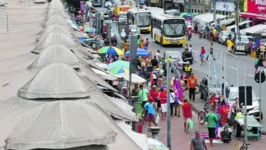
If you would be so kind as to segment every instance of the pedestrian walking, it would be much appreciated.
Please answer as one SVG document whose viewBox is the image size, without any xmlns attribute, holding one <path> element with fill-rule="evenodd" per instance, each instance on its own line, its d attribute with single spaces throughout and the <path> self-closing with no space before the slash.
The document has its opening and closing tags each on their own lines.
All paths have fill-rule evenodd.
<svg viewBox="0 0 266 150">
<path fill-rule="evenodd" d="M 156 57 L 155 55 L 154 57 L 151 61 L 152 66 L 155 67 L 155 66 L 158 67 L 159 63 L 159 62 Z"/>
<path fill-rule="evenodd" d="M 194 75 L 194 73 L 191 73 L 191 76 L 188 78 L 187 83 L 188 81 L 189 96 L 190 102 L 191 100 L 195 101 L 195 93 L 198 80 L 197 79 Z"/>
<path fill-rule="evenodd" d="M 234 44 L 230 38 L 227 40 L 228 56 L 230 54 L 232 54 L 232 49 L 234 45 Z"/>
<path fill-rule="evenodd" d="M 191 139 L 190 150 L 207 150 L 207 146 L 204 138 L 200 136 L 200 132 L 201 131 L 197 130 L 195 132 L 195 136 L 192 140 Z"/>
<path fill-rule="evenodd" d="M 156 54 L 155 55 L 157 60 L 160 62 L 161 57 L 160 54 L 160 50 L 157 50 Z"/>
<path fill-rule="evenodd" d="M 166 119 L 167 107 L 167 88 L 164 88 L 162 92 L 160 92 L 159 97 L 161 104 L 161 109 L 162 115 L 161 116 L 161 120 L 165 120 Z"/>
<path fill-rule="evenodd" d="M 216 60 L 213 54 L 214 46 L 213 45 L 213 41 L 211 44 L 210 50 L 210 54 L 215 62 L 215 60 Z"/>
<path fill-rule="evenodd" d="M 170 116 L 173 116 L 174 112 L 175 98 L 175 94 L 173 90 L 171 88 L 170 90 Z"/>
<path fill-rule="evenodd" d="M 190 44 L 189 48 L 189 52 L 192 53 L 193 53 L 192 44 Z"/>
<path fill-rule="evenodd" d="M 187 99 L 184 99 L 184 103 L 182 107 L 183 116 L 184 122 L 184 131 L 188 133 L 189 131 L 189 127 L 190 119 L 192 119 L 192 110 L 191 106 L 187 101 Z"/>
<path fill-rule="evenodd" d="M 174 90 L 170 89 L 170 101 L 171 115 L 172 116 L 174 115 L 180 117 L 180 106 L 178 102 L 179 98 L 178 100 L 178 94 L 179 96 L 178 92 L 174 92 Z"/>
<path fill-rule="evenodd" d="M 201 63 L 201 65 L 206 64 L 205 60 L 204 62 L 204 57 L 206 52 L 204 48 L 205 47 L 201 47 L 200 57 Z"/>
<path fill-rule="evenodd" d="M 145 121 L 149 122 L 148 123 L 148 126 L 150 127 L 152 126 L 152 122 L 156 127 L 158 125 L 155 123 L 156 113 L 156 107 L 154 102 L 149 100 L 144 106 L 146 113 L 145 117 Z"/>
<path fill-rule="evenodd" d="M 140 89 L 138 93 L 139 98 L 140 96 L 140 101 L 142 102 L 142 106 L 143 108 L 145 104 L 148 100 L 148 94 L 149 94 L 148 90 L 143 88 L 143 85 L 140 85 Z"/>
<path fill-rule="evenodd" d="M 218 118 L 216 113 L 215 112 L 215 108 L 213 107 L 211 111 L 206 115 L 206 119 L 208 124 L 208 131 L 209 135 L 210 145 L 213 146 L 213 140 L 216 136 L 216 132 L 215 134 L 216 129 L 216 125 L 218 122 Z"/>
</svg>

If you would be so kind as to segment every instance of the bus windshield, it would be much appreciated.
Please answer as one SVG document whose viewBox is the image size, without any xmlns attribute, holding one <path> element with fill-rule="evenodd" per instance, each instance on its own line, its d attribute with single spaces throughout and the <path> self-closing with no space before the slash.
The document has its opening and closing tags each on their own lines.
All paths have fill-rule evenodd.
<svg viewBox="0 0 266 150">
<path fill-rule="evenodd" d="M 163 26 L 163 31 L 166 37 L 167 36 L 173 37 L 176 36 L 184 36 L 185 34 L 185 21 L 183 20 L 177 19 L 173 19 L 171 20 L 165 20 Z"/>
<path fill-rule="evenodd" d="M 139 13 L 139 21 L 138 19 L 139 23 L 138 21 L 138 26 L 142 27 L 149 26 L 151 23 L 151 13 L 147 12 L 143 12 Z"/>
</svg>

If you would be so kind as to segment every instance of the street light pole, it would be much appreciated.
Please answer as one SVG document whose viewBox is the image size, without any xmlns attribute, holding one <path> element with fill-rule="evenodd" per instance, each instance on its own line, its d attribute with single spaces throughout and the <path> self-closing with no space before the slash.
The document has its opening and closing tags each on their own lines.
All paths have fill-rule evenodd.
<svg viewBox="0 0 266 150">
<path fill-rule="evenodd" d="M 139 2 L 140 4 L 139 0 L 137 0 L 137 16 L 136 25 L 137 29 L 136 33 L 138 34 L 139 28 L 138 29 L 139 17 Z"/>
<path fill-rule="evenodd" d="M 171 71 L 170 67 L 170 63 L 171 62 L 167 61 L 167 147 L 171 150 L 171 123 L 170 108 L 170 75 Z"/>
<path fill-rule="evenodd" d="M 261 89 L 262 91 L 261 86 L 261 79 L 262 73 L 261 75 L 262 71 L 259 71 L 259 112 L 260 110 L 259 115 L 259 122 L 261 122 L 261 102 L 262 98 L 261 97 L 261 91 L 262 93 Z"/>
<path fill-rule="evenodd" d="M 216 0 L 213 0 L 213 23 L 216 23 Z"/>
<path fill-rule="evenodd" d="M 236 26 L 236 30 L 238 37 L 240 34 L 240 33 L 239 29 L 240 31 L 239 26 L 239 0 L 236 0 L 235 3 L 236 6 L 234 7 L 236 7 L 235 12 Z"/>
</svg>

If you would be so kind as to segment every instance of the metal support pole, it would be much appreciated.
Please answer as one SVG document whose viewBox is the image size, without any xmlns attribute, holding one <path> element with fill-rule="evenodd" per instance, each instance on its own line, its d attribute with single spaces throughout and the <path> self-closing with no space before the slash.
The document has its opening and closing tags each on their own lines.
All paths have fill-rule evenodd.
<svg viewBox="0 0 266 150">
<path fill-rule="evenodd" d="M 131 96 L 131 101 L 133 108 L 133 112 L 137 113 L 136 112 L 136 110 L 139 98 L 138 96 Z M 137 132 L 137 122 L 132 122 L 132 130 L 136 132 Z"/>
<path fill-rule="evenodd" d="M 222 77 L 223 75 L 223 52 L 220 52 L 220 73 Z M 224 84 L 223 83 L 223 80 L 220 80 L 220 85 Z M 221 93 L 223 93 L 223 89 L 221 87 Z M 226 94 L 224 93 L 225 98 L 226 98 Z"/>
<path fill-rule="evenodd" d="M 6 29 L 8 33 L 9 31 L 9 23 L 8 25 L 9 22 L 8 17 L 8 13 L 6 13 Z"/>
<path fill-rule="evenodd" d="M 245 102 L 244 106 L 245 104 L 244 109 L 245 114 L 244 117 L 244 150 L 247 150 L 247 88 L 245 85 L 245 100 L 244 104 Z"/>
<path fill-rule="evenodd" d="M 236 7 L 235 12 L 236 26 L 236 32 L 238 36 L 240 35 L 239 22 L 239 0 L 236 0 L 235 3 L 236 6 L 234 7 Z"/>
<path fill-rule="evenodd" d="M 209 67 L 208 65 L 209 68 L 208 75 L 208 89 L 210 89 L 211 75 L 211 64 L 212 63 L 208 62 Z M 211 56 L 210 57 L 211 52 L 210 54 L 210 50 L 209 48 L 208 55 L 210 61 L 212 59 L 210 58 Z M 208 96 L 210 96 L 210 90 L 208 90 Z"/>
<path fill-rule="evenodd" d="M 259 115 L 259 122 L 261 122 L 261 99 L 262 101 L 261 94 L 261 89 L 262 91 L 261 84 L 261 72 L 263 71 L 259 71 L 259 112 L 260 110 Z"/>
<path fill-rule="evenodd" d="M 111 21 L 109 24 L 109 43 L 110 55 L 112 58 L 112 49 L 111 36 L 111 31 L 112 33 L 111 28 Z"/>
<path fill-rule="evenodd" d="M 223 85 L 224 83 L 224 87 L 223 91 L 224 89 L 224 94 L 226 94 L 226 87 L 225 89 L 226 84 L 225 86 L 226 80 L 226 72 L 227 66 L 226 68 L 227 57 L 225 56 L 227 56 L 225 53 L 224 58 L 224 76 L 223 83 L 224 81 Z"/>
<path fill-rule="evenodd" d="M 139 19 L 139 5 L 140 1 L 138 0 L 137 1 L 137 18 L 136 22 L 137 32 L 135 33 L 140 34 L 138 33 L 139 29 L 139 25 L 138 27 Z"/>
<path fill-rule="evenodd" d="M 216 23 L 216 0 L 213 0 L 213 23 Z"/>
<path fill-rule="evenodd" d="M 239 59 L 237 59 L 237 85 L 239 88 Z"/>
<path fill-rule="evenodd" d="M 170 62 L 167 62 L 167 111 L 168 109 L 167 114 L 167 146 L 169 149 L 170 150 L 171 150 L 171 123 L 170 108 L 170 75 L 171 71 L 170 66 Z"/>
</svg>

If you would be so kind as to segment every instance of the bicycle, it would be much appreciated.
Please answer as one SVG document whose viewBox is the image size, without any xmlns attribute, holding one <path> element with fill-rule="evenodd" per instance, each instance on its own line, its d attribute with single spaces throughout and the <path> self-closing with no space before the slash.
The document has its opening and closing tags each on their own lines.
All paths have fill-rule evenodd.
<svg viewBox="0 0 266 150">
<path fill-rule="evenodd" d="M 199 112 L 198 115 L 198 121 L 200 125 L 206 124 L 205 123 L 207 120 L 206 116 L 209 111 L 207 110 L 210 109 L 206 107 L 202 108 L 205 110 Z"/>
</svg>

